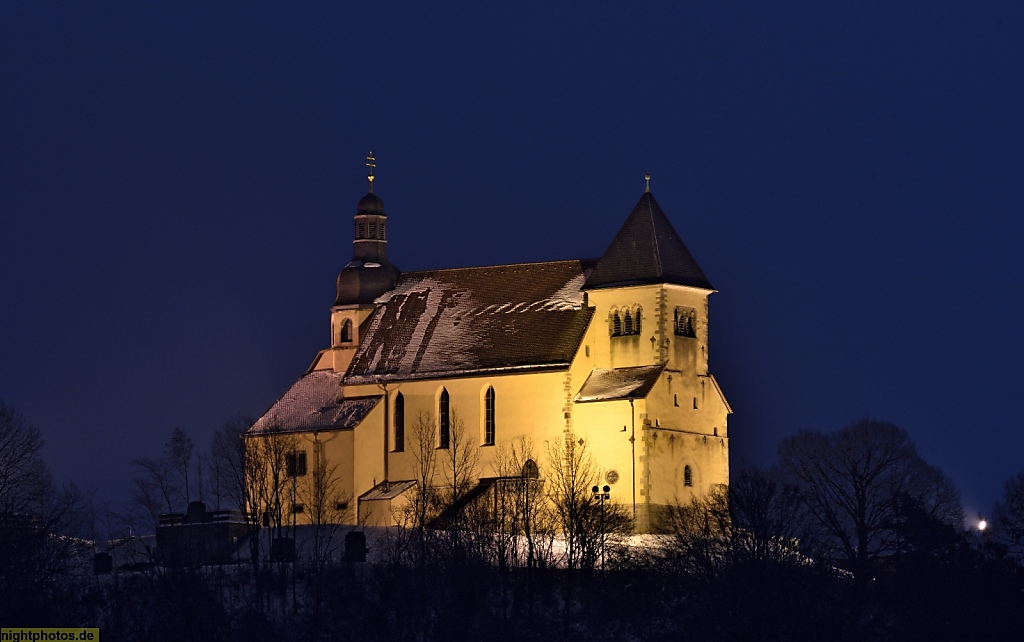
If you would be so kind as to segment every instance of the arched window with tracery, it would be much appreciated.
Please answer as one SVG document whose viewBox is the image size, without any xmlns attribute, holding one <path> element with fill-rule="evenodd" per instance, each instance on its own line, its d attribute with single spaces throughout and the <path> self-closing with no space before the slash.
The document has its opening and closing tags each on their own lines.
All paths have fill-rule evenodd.
<svg viewBox="0 0 1024 642">
<path fill-rule="evenodd" d="M 622 321 L 620 316 L 618 312 L 614 312 L 612 319 L 612 336 L 620 336 L 623 330 L 622 325 Z"/>
<path fill-rule="evenodd" d="M 631 314 L 627 311 L 624 316 L 623 335 L 633 335 L 633 323 Z"/>
<path fill-rule="evenodd" d="M 488 387 L 485 396 L 485 424 L 484 445 L 495 445 L 495 393 L 493 387 Z"/>
<path fill-rule="evenodd" d="M 641 321 L 642 317 L 642 309 L 638 307 L 635 313 L 634 324 L 634 334 L 639 335 L 642 331 L 641 327 L 642 327 Z"/>
<path fill-rule="evenodd" d="M 438 441 L 438 447 L 446 449 L 449 448 L 450 440 L 450 400 L 448 390 L 442 389 L 439 400 L 439 419 L 438 424 L 439 428 Z"/>
<path fill-rule="evenodd" d="M 394 451 L 399 452 L 404 451 L 404 396 L 401 392 L 396 395 L 394 406 Z"/>
</svg>

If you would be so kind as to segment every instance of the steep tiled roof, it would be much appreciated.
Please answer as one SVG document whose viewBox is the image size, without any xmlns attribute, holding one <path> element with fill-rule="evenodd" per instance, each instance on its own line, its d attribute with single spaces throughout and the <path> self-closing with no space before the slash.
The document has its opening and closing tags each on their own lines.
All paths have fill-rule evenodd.
<svg viewBox="0 0 1024 642">
<path fill-rule="evenodd" d="M 714 289 L 688 250 L 651 193 L 645 192 L 586 281 L 583 289 L 591 289 L 629 285 L 664 283 L 691 286 L 710 290 Z"/>
<path fill-rule="evenodd" d="M 664 365 L 656 365 L 609 369 L 597 369 L 593 370 L 574 400 L 578 402 L 589 402 L 619 400 L 631 398 L 637 399 L 646 397 L 650 392 L 664 368 Z"/>
<path fill-rule="evenodd" d="M 253 426 L 248 432 L 254 434 L 273 432 L 293 432 L 319 430 L 353 429 L 373 408 L 381 400 L 381 395 L 340 399 L 342 375 L 328 371 L 313 371 L 298 380 Z"/>
<path fill-rule="evenodd" d="M 410 379 L 567 366 L 578 348 L 593 311 L 583 305 L 582 285 L 592 263 L 578 260 L 404 273 L 394 290 L 380 298 L 366 335 L 344 379 L 347 385 L 378 380 Z"/>
</svg>

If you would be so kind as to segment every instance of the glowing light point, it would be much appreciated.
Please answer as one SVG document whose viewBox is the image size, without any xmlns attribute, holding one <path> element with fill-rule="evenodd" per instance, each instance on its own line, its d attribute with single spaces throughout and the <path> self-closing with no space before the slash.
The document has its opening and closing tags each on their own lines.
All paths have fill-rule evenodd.
<svg viewBox="0 0 1024 642">
<path fill-rule="evenodd" d="M 650 183 L 651 175 L 649 172 L 645 174 L 645 193 L 649 193 L 650 191 Z"/>
<path fill-rule="evenodd" d="M 977 524 L 977 527 L 980 532 L 984 532 L 987 528 L 988 524 L 986 520 L 982 519 L 981 518 Z"/>
</svg>

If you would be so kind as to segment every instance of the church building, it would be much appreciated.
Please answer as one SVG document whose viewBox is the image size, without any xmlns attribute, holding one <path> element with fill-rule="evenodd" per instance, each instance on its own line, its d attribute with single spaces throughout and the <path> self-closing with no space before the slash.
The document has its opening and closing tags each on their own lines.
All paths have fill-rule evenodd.
<svg viewBox="0 0 1024 642">
<path fill-rule="evenodd" d="M 336 297 L 330 311 L 331 344 L 318 354 L 308 370 L 247 432 L 248 442 L 285 434 L 291 438 L 285 474 L 294 480 L 329 469 L 338 486 L 342 522 L 381 526 L 394 524 L 397 512 L 417 490 L 417 468 L 426 425 L 434 452 L 446 455 L 455 438 L 476 451 L 473 485 L 481 488 L 510 472 L 502 469 L 502 455 L 516 444 L 533 443 L 537 455 L 514 474 L 543 479 L 551 446 L 570 439 L 584 447 L 598 473 L 592 483 L 608 487 L 610 499 L 632 515 L 636 532 L 657 530 L 659 517 L 667 506 L 686 502 L 729 480 L 727 420 L 731 410 L 708 365 L 708 300 L 714 289 L 647 186 L 601 258 L 402 272 L 391 262 L 387 250 L 389 232 L 401 233 L 401 217 L 392 231 L 383 202 L 373 191 L 372 156 L 369 191 L 355 208 L 352 258 L 337 276 Z M 301 523 L 310 519 L 308 509 L 294 493 L 284 511 Z M 447 483 L 438 466 L 431 482 L 439 487 Z"/>
</svg>

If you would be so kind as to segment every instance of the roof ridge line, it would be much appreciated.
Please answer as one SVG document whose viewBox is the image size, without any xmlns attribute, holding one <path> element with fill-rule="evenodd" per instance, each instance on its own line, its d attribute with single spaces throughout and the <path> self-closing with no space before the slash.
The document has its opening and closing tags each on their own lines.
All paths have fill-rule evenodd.
<svg viewBox="0 0 1024 642">
<path fill-rule="evenodd" d="M 664 267 L 661 260 L 661 250 L 655 226 L 655 219 L 653 211 L 653 203 L 655 203 L 653 195 L 649 192 L 647 192 L 648 202 L 648 214 L 650 221 L 651 234 L 653 243 L 653 247 L 656 257 L 656 265 L 658 266 L 659 276 L 664 277 Z"/>
<path fill-rule="evenodd" d="M 473 270 L 480 270 L 507 267 L 511 267 L 560 264 L 568 264 L 599 260 L 595 258 L 575 258 L 573 259 L 563 259 L 547 261 L 520 262 L 514 263 L 471 266 L 428 269 L 427 270 L 403 271 L 401 276 L 414 275 L 419 275 L 431 273 Z"/>
</svg>

